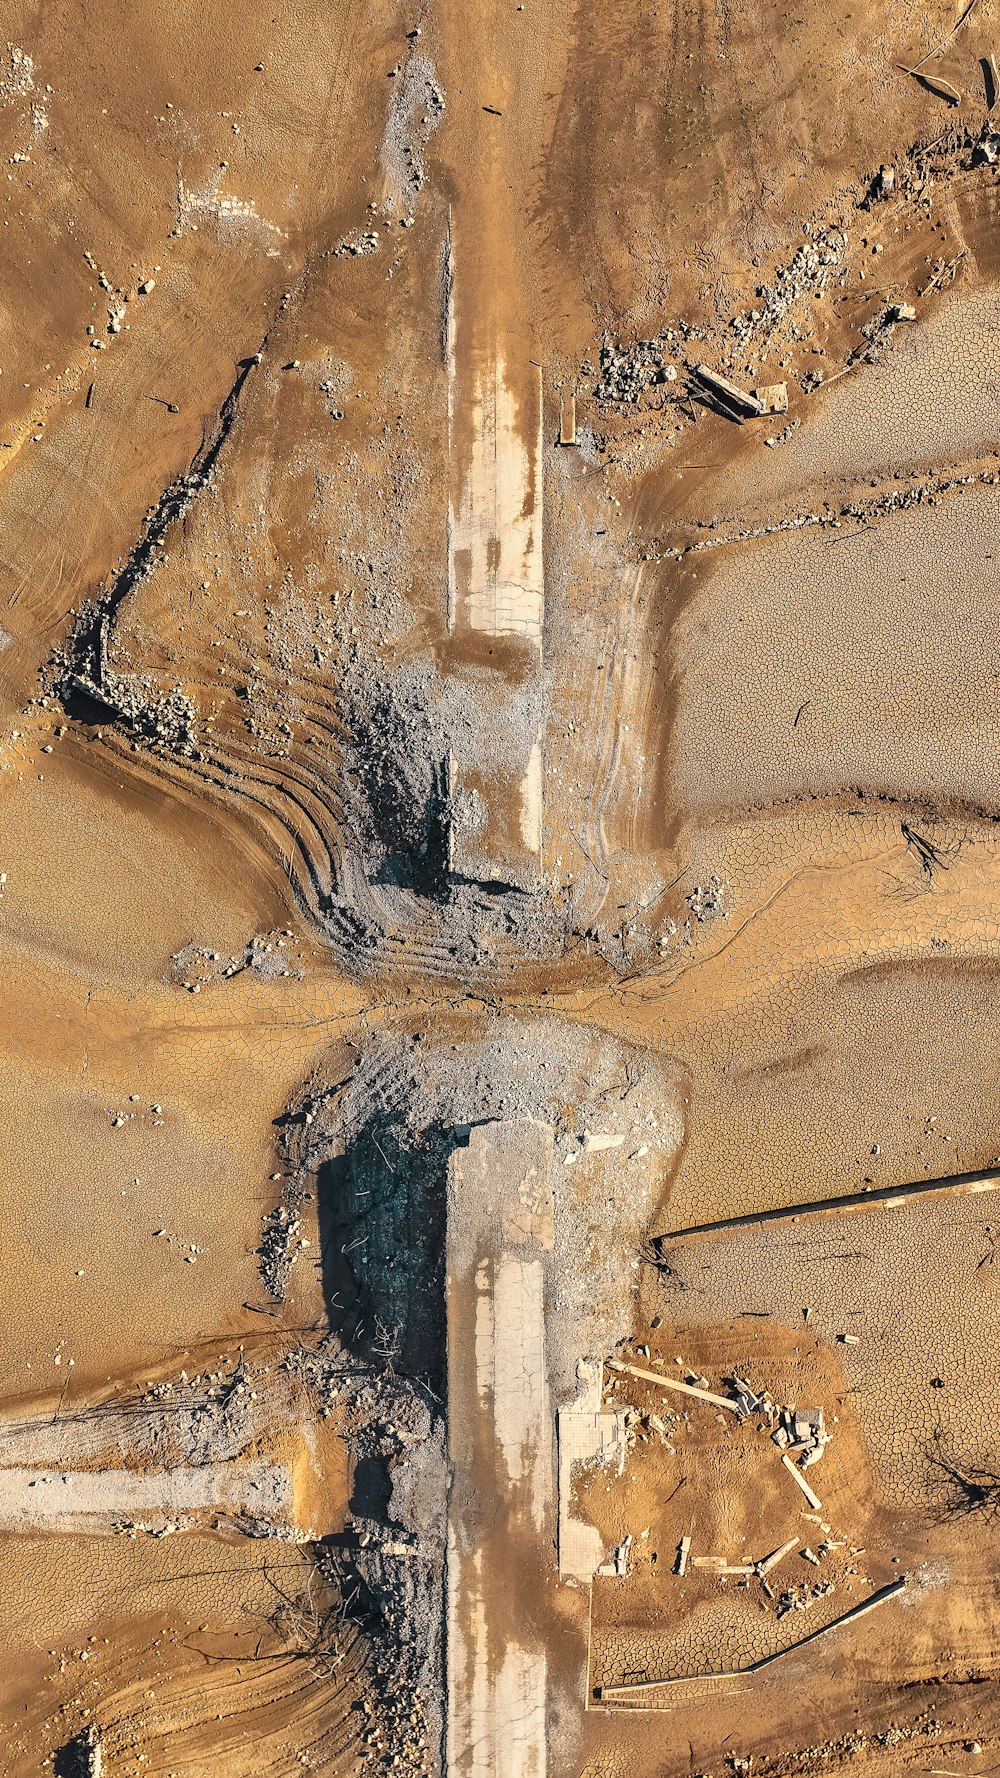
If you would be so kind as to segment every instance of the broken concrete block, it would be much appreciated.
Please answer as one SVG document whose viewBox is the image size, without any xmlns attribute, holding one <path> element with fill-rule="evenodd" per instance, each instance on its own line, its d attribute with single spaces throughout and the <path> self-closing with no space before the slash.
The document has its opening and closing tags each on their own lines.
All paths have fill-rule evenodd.
<svg viewBox="0 0 1000 1778">
<path fill-rule="evenodd" d="M 560 433 L 559 443 L 563 446 L 577 446 L 576 427 L 576 404 L 575 395 L 561 396 Z"/>
<path fill-rule="evenodd" d="M 700 364 L 695 367 L 695 375 L 712 393 L 722 397 L 725 404 L 753 417 L 758 417 L 766 412 L 757 396 L 743 389 L 705 364 Z"/>
<path fill-rule="evenodd" d="M 775 384 L 762 386 L 753 391 L 756 398 L 760 404 L 760 413 L 764 415 L 773 414 L 785 414 L 788 410 L 788 400 L 787 383 L 781 382 Z"/>
</svg>

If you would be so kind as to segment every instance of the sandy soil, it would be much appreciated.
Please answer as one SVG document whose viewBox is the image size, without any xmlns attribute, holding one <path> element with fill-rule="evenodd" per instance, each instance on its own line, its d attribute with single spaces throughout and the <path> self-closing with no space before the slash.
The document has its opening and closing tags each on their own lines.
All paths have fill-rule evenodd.
<svg viewBox="0 0 1000 1778">
<path fill-rule="evenodd" d="M 91 8 L 13 6 L 0 43 L 3 281 L 0 387 L 0 1151 L 5 1311 L 0 1367 L 0 1561 L 10 1613 L 0 1708 L 10 1778 L 71 1771 L 90 1725 L 106 1772 L 275 1778 L 305 1771 L 594 1778 L 834 1771 L 987 1773 L 1000 1747 L 995 1582 L 993 1208 L 985 1196 L 654 1244 L 663 1231 L 992 1166 L 1000 1152 L 994 1004 L 1000 939 L 996 837 L 998 220 L 994 1 L 885 10 L 571 4 L 300 6 L 289 13 L 100 2 Z M 815 1524 L 765 1431 L 621 1380 L 591 1412 L 616 1421 L 593 1464 L 558 1465 L 556 1416 L 621 1355 L 727 1391 L 734 1372 L 783 1403 L 823 1406 L 832 1443 L 810 1469 L 826 1518 Z M 799 1533 L 819 1557 L 788 1556 L 773 1577 L 672 1572 L 680 1540 L 744 1567 Z M 558 1572 L 558 1539 L 570 1513 L 605 1573 Z M 798 1650 L 803 1635 L 903 1575 L 902 1593 Z M 597 1689 L 665 1678 L 675 1689 L 609 1702 Z M 751 390 L 785 383 L 788 411 L 756 415 Z M 783 1578 L 825 1591 L 778 1614 Z M 749 393 L 721 404 L 699 365 Z M 573 397 L 576 444 L 558 442 Z"/>
</svg>

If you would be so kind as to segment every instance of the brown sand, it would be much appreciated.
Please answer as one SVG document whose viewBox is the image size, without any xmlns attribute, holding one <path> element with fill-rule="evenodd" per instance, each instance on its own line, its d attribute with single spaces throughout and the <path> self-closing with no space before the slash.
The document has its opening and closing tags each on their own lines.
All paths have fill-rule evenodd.
<svg viewBox="0 0 1000 1778">
<path fill-rule="evenodd" d="M 981 62 L 994 49 L 992 0 L 983 0 L 929 68 L 962 94 L 958 111 L 902 72 L 944 39 L 958 16 L 937 2 L 922 12 L 566 6 L 181 9 L 101 4 L 85 9 L 13 7 L 0 46 L 5 289 L 0 419 L 0 1074 L 5 1276 L 2 1417 L 91 1411 L 236 1364 L 242 1347 L 266 1373 L 340 1324 L 318 1175 L 283 1303 L 264 1287 L 257 1251 L 310 1103 L 396 1032 L 475 1058 L 492 1021 L 545 1019 L 663 1061 L 662 1113 L 683 1135 L 652 1154 L 649 1231 L 988 1165 L 1000 1150 L 996 1049 L 997 211 Z M 899 1431 L 907 1420 L 962 1473 L 991 1469 L 992 1212 L 937 1228 L 953 1259 L 940 1315 L 933 1239 L 892 1247 L 882 1269 L 907 1309 L 869 1280 L 850 1302 L 874 1329 L 860 1381 L 830 1325 L 804 1322 L 824 1248 L 771 1255 L 765 1320 L 731 1254 L 707 1250 L 683 1285 L 648 1266 L 605 1312 L 669 1366 L 677 1352 L 716 1383 L 739 1364 L 839 1416 L 834 1445 L 809 1475 L 866 1560 L 838 1602 L 907 1572 L 906 1601 L 728 1688 L 699 1689 L 696 1677 L 766 1644 L 760 1589 L 668 1575 L 679 1535 L 760 1553 L 804 1506 L 743 1437 L 691 1415 L 679 1457 L 640 1441 L 620 1481 L 591 1476 L 578 1499 L 608 1543 L 637 1538 L 633 1576 L 596 1581 L 591 1602 L 555 1584 L 551 1538 L 510 1539 L 548 1652 L 548 1770 L 559 1778 L 814 1770 L 987 1772 L 1000 1744 L 988 1503 L 963 1516 Z M 312 1547 L 200 1525 L 181 1534 L 0 1532 L 7 1626 L 0 1712 L 10 1778 L 27 1778 L 92 1721 L 102 1728 L 106 1771 L 232 1778 L 391 1769 L 360 1729 L 394 1691 L 364 1676 L 371 1622 L 343 1624 L 336 1663 L 308 1635 L 346 1604 Z M 300 1523 L 339 1539 L 348 1514 L 357 1404 L 344 1401 L 306 1437 L 281 1418 L 246 1461 L 284 1466 Z M 425 890 L 434 855 L 391 842 L 428 803 L 431 766 L 451 795 L 450 871 L 487 885 L 485 911 Z M 691 367 L 705 361 L 747 387 L 787 381 L 790 412 L 738 426 L 701 402 Z M 597 1246 L 622 1244 L 626 1154 L 564 1194 Z M 649 1712 L 591 1710 L 592 1686 L 660 1663 L 696 1676 Z M 146 515 L 187 475 L 190 499 L 159 534 Z M 557 446 L 561 400 L 576 394 L 579 449 Z M 893 194 L 861 207 L 881 163 L 895 169 Z M 918 320 L 878 333 L 892 303 L 914 304 Z M 935 1419 L 925 1347 L 950 1399 Z M 794 256 L 833 241 L 827 273 Z M 500 1599 L 493 1631 L 516 1640 Z"/>
</svg>

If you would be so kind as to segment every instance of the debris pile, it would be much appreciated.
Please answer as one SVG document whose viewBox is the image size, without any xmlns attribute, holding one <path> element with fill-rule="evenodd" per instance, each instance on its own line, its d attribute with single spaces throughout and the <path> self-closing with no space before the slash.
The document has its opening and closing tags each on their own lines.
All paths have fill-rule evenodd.
<svg viewBox="0 0 1000 1778">
<path fill-rule="evenodd" d="M 225 954 L 209 947 L 198 945 L 192 941 L 172 956 L 168 979 L 192 994 L 211 984 L 231 979 L 247 971 L 264 980 L 290 977 L 301 980 L 302 971 L 287 953 L 294 936 L 290 927 L 251 936 L 241 952 Z"/>
<path fill-rule="evenodd" d="M 780 432 L 765 439 L 764 443 L 766 447 L 770 448 L 786 444 L 798 429 L 800 423 L 797 419 L 789 422 Z"/>
<path fill-rule="evenodd" d="M 793 305 L 804 299 L 823 295 L 836 278 L 843 264 L 847 246 L 847 235 L 842 229 L 819 226 L 796 252 L 788 266 L 776 268 L 773 283 L 760 286 L 758 291 L 761 307 L 737 313 L 730 323 L 730 331 L 741 346 L 755 340 L 763 343 L 784 319 Z"/>
<path fill-rule="evenodd" d="M 258 1249 L 259 1273 L 265 1288 L 275 1301 L 283 1302 L 289 1283 L 292 1269 L 308 1242 L 301 1234 L 301 1222 L 295 1206 L 287 1202 L 281 1202 L 264 1219 L 262 1240 Z"/>
<path fill-rule="evenodd" d="M 917 319 L 916 309 L 910 304 L 901 301 L 884 304 L 877 315 L 862 326 L 861 331 L 864 344 L 857 347 L 847 358 L 847 365 L 861 363 L 873 364 L 878 360 L 892 338 L 896 328 L 900 323 L 913 322 Z"/>
<path fill-rule="evenodd" d="M 986 165 L 994 165 L 1000 157 L 1000 137 L 989 124 L 984 124 L 981 134 L 972 151 L 972 162 L 973 166 Z"/>
<path fill-rule="evenodd" d="M 316 1553 L 319 1569 L 353 1607 L 372 1640 L 372 1655 L 362 1683 L 362 1769 L 372 1774 L 399 1770 L 398 1757 L 404 1755 L 406 1772 L 416 1775 L 438 1771 L 442 1734 L 444 1581 L 448 1477 L 444 1423 L 436 1405 L 424 1400 L 415 1385 L 393 1373 L 358 1364 L 331 1334 L 315 1350 L 301 1349 L 289 1355 L 284 1366 L 307 1384 L 324 1415 L 336 1408 L 341 1436 L 346 1440 L 354 1465 L 356 1510 L 344 1536 L 325 1540 Z"/>
<path fill-rule="evenodd" d="M 685 903 L 690 910 L 695 921 L 700 923 L 713 918 L 723 912 L 724 884 L 718 875 L 713 871 L 705 884 L 698 884 L 685 898 Z"/>
<path fill-rule="evenodd" d="M 894 168 L 887 164 L 883 164 L 872 178 L 864 202 L 866 208 L 872 204 L 883 201 L 891 196 L 895 188 L 896 180 Z"/>
<path fill-rule="evenodd" d="M 54 651 L 47 673 L 68 714 L 76 714 L 81 697 L 107 711 L 133 735 L 135 745 L 171 752 L 187 758 L 199 758 L 195 728 L 196 706 L 178 685 L 163 690 L 151 675 L 123 671 L 115 665 L 114 623 L 119 609 L 167 556 L 167 539 L 195 501 L 211 484 L 218 460 L 235 421 L 246 380 L 260 353 L 241 361 L 236 378 L 220 410 L 215 430 L 193 459 L 188 470 L 171 481 L 146 514 L 144 526 L 124 563 L 96 598 L 87 600 L 78 611 L 67 647 Z"/>
<path fill-rule="evenodd" d="M 672 332 L 666 332 L 654 339 L 638 341 L 626 349 L 606 337 L 600 351 L 599 378 L 593 393 L 598 401 L 635 404 L 649 388 L 673 383 L 679 373 L 664 348 L 674 336 Z"/>
<path fill-rule="evenodd" d="M 100 1734 L 94 1724 L 90 1724 L 57 1752 L 53 1764 L 55 1778 L 102 1778 L 105 1768 Z"/>
<path fill-rule="evenodd" d="M 812 1608 L 818 1601 L 835 1593 L 836 1589 L 835 1583 L 831 1580 L 813 1585 L 793 1586 L 784 1590 L 780 1596 L 776 1615 L 781 1618 L 793 1611 L 804 1612 Z"/>
<path fill-rule="evenodd" d="M 0 58 L 0 94 L 5 99 L 26 96 L 34 90 L 34 71 L 35 65 L 32 57 L 19 46 L 13 43 L 7 43 L 7 58 Z"/>
<path fill-rule="evenodd" d="M 685 1381 L 614 1358 L 605 1360 L 605 1371 L 612 1373 L 605 1385 L 605 1398 L 609 1398 L 625 1375 L 693 1399 L 711 1407 L 731 1411 L 741 1422 L 756 1416 L 760 1433 L 767 1431 L 781 1453 L 781 1462 L 787 1467 L 814 1510 L 819 1510 L 822 1504 L 801 1472 L 820 1460 L 832 1435 L 826 1431 L 822 1408 L 797 1408 L 776 1403 L 769 1393 L 755 1390 L 747 1380 L 735 1374 L 730 1380 L 730 1393 L 724 1396 L 709 1389 L 705 1378 L 688 1371 Z M 669 1442 L 672 1416 L 642 1415 L 634 1410 L 625 1419 L 627 1441 L 630 1449 L 638 1437 L 644 1440 L 650 1432 Z M 648 1357 L 649 1347 L 638 1347 L 639 1354 Z"/>
<path fill-rule="evenodd" d="M 628 1533 L 621 1543 L 614 1549 L 610 1558 L 597 1567 L 596 1575 L 607 1578 L 627 1578 L 631 1570 L 631 1554 L 634 1538 Z"/>
<path fill-rule="evenodd" d="M 119 718 L 137 739 L 155 749 L 162 749 L 187 758 L 198 758 L 197 711 L 193 701 L 177 686 L 160 692 L 152 675 L 119 672 L 105 666 L 100 687 L 94 682 L 88 684 L 85 674 L 77 674 L 77 687 L 106 705 L 111 713 Z"/>
<path fill-rule="evenodd" d="M 377 252 L 380 244 L 380 239 L 377 233 L 373 231 L 365 231 L 345 239 L 333 251 L 333 257 L 337 258 L 347 256 L 363 256 Z"/>
<path fill-rule="evenodd" d="M 417 197 L 427 178 L 424 156 L 430 137 L 444 116 L 445 96 L 435 77 L 433 66 L 426 56 L 411 53 L 395 87 L 386 122 L 382 148 L 382 160 L 390 181 L 391 195 L 394 201 L 405 212 L 404 221 L 412 217 Z"/>
<path fill-rule="evenodd" d="M 793 1457 L 799 1457 L 799 1467 L 805 1468 L 819 1461 L 831 1436 L 825 1429 L 823 1412 L 821 1408 L 810 1409 L 778 1408 L 765 1397 L 759 1410 L 772 1428 L 771 1438 L 780 1450 Z"/>
<path fill-rule="evenodd" d="M 369 879 L 432 898 L 446 892 L 449 852 L 450 801 L 447 763 L 449 738 L 428 695 L 429 687 L 422 677 L 367 675 L 347 682 L 340 689 L 340 713 L 347 736 L 344 764 L 349 800 L 347 815 L 352 841 Z"/>
</svg>

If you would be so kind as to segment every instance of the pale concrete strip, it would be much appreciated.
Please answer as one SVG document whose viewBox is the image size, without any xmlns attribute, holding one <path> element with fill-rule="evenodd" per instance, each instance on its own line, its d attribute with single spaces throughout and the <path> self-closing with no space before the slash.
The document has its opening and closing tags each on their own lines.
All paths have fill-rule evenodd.
<svg viewBox="0 0 1000 1778">
<path fill-rule="evenodd" d="M 499 1778 L 544 1778 L 546 1767 L 546 1699 L 547 1665 L 544 1653 L 508 1644 L 494 1686 L 496 1730 L 493 1745 L 498 1758 L 490 1770 Z"/>
<path fill-rule="evenodd" d="M 465 1590 L 462 1613 L 452 1616 L 449 1647 L 449 1710 L 447 1736 L 447 1771 L 450 1778 L 545 1778 L 546 1661 L 544 1654 L 508 1642 L 498 1659 L 492 1661 L 482 1556 L 478 1551 L 462 1565 Z M 452 1541 L 449 1550 L 450 1561 L 457 1559 L 457 1549 Z M 454 1683 L 459 1673 L 467 1683 Z"/>
<path fill-rule="evenodd" d="M 520 832 L 523 842 L 527 849 L 537 855 L 541 851 L 543 794 L 542 773 L 542 753 L 540 743 L 536 740 L 529 756 L 524 777 L 521 784 Z"/>
<path fill-rule="evenodd" d="M 545 1778 L 547 1666 L 544 1638 L 535 1625 L 539 1584 L 550 1549 L 555 1515 L 553 1448 L 545 1333 L 545 1253 L 551 1242 L 552 1129 L 529 1120 L 477 1127 L 450 1165 L 448 1230 L 449 1452 L 453 1468 L 448 1537 L 448 1709 L 446 1752 L 448 1778 Z"/>
<path fill-rule="evenodd" d="M 543 1646 L 519 1644 L 508 1628 L 501 1644 L 491 1629 L 490 1602 L 518 1587 L 515 1576 L 485 1567 L 482 1548 L 467 1550 L 468 1527 L 457 1523 L 454 1514 L 449 1529 L 448 1578 L 449 1606 L 447 1765 L 449 1778 L 543 1778 L 546 1770 L 546 1660 Z M 475 1337 L 471 1358 L 480 1409 L 491 1414 L 497 1466 L 496 1486 L 513 1510 L 541 1534 L 551 1507 L 552 1483 L 551 1441 L 544 1341 L 544 1272 L 541 1260 L 519 1253 L 500 1256 L 490 1292 L 488 1266 L 476 1268 Z M 449 1370 L 453 1414 L 460 1394 L 456 1372 L 469 1365 L 466 1353 L 452 1349 Z"/>
<path fill-rule="evenodd" d="M 118 1469 L 87 1471 L 42 1470 L 24 1467 L 0 1470 L 0 1529 L 108 1533 L 124 1520 L 167 1521 L 183 1526 L 193 1515 L 201 1519 L 216 1512 L 273 1522 L 277 1516 L 285 1527 L 293 1520 L 292 1482 L 287 1470 L 277 1466 L 243 1461 L 214 1463 L 147 1472 Z"/>
<path fill-rule="evenodd" d="M 466 626 L 489 634 L 519 636 L 541 651 L 543 620 L 542 380 L 540 367 L 519 366 L 516 395 L 504 357 L 498 352 L 479 361 L 472 393 L 472 440 L 469 460 L 452 464 L 452 494 L 449 523 L 449 622 L 452 629 Z"/>
<path fill-rule="evenodd" d="M 494 1387 L 495 1365 L 494 1339 L 495 1333 L 494 1303 L 489 1267 L 484 1263 L 477 1269 L 476 1280 L 477 1291 L 475 1317 L 475 1361 L 477 1393 L 481 1402 L 485 1405 L 491 1401 Z"/>
<path fill-rule="evenodd" d="M 557 1417 L 559 1516 L 558 1545 L 560 1578 L 589 1582 L 604 1559 L 604 1543 L 596 1528 L 573 1513 L 573 1479 L 576 1466 L 599 1464 L 615 1476 L 623 1474 L 626 1448 L 624 1416 L 616 1413 L 589 1412 L 574 1408 L 560 1411 Z"/>
<path fill-rule="evenodd" d="M 551 1442 L 544 1350 L 544 1272 L 540 1260 L 504 1255 L 497 1268 L 494 1295 L 494 1419 L 496 1435 L 512 1484 L 526 1483 L 534 1526 L 541 1531 L 552 1493 Z"/>
<path fill-rule="evenodd" d="M 496 652 L 514 666 L 514 679 L 484 687 L 481 748 L 474 748 L 470 734 L 450 772 L 450 791 L 474 818 L 461 819 L 450 838 L 450 863 L 459 874 L 533 889 L 543 844 L 544 782 L 538 672 L 542 656 L 544 616 L 544 488 L 542 371 L 533 360 L 530 334 L 516 318 L 522 304 L 515 286 L 490 279 L 484 288 L 477 270 L 480 241 L 466 241 L 468 276 L 462 279 L 463 243 L 448 227 L 446 342 L 448 388 L 447 627 L 452 636 L 509 638 L 515 645 Z"/>
<path fill-rule="evenodd" d="M 453 1525 L 449 1527 L 448 1550 L 449 1588 L 447 1762 L 448 1778 L 478 1778 L 481 1773 L 493 1778 L 493 1766 L 483 1755 L 493 1744 L 492 1701 L 486 1610 L 483 1592 L 481 1551 L 462 1556 Z M 459 1576 L 462 1594 L 458 1597 Z"/>
</svg>

